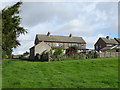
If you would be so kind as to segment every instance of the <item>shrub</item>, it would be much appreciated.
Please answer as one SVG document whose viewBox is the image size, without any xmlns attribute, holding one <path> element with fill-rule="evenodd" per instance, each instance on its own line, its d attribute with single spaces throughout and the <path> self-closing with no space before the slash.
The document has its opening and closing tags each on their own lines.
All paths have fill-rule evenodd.
<svg viewBox="0 0 120 90">
<path fill-rule="evenodd" d="M 70 47 L 66 50 L 66 54 L 72 54 L 77 53 L 78 47 L 76 46 L 72 46 Z"/>
<path fill-rule="evenodd" d="M 65 57 L 64 56 L 62 48 L 58 47 L 55 47 L 54 50 L 55 50 L 52 56 L 53 59 L 56 60 L 61 60 Z"/>
<path fill-rule="evenodd" d="M 41 61 L 48 61 L 49 60 L 49 56 L 48 52 L 41 55 Z"/>
<path fill-rule="evenodd" d="M 35 60 L 38 60 L 36 61 L 40 60 L 40 54 L 37 53 L 35 57 Z"/>
<path fill-rule="evenodd" d="M 79 53 L 79 59 L 85 59 L 86 58 L 86 54 L 84 53 Z"/>
<path fill-rule="evenodd" d="M 98 58 L 99 57 L 99 53 L 95 52 L 94 54 L 94 58 Z"/>
</svg>

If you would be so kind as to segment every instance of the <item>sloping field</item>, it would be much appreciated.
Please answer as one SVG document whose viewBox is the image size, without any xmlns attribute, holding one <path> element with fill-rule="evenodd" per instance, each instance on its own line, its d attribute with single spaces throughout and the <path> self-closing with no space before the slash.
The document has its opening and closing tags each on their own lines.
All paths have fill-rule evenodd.
<svg viewBox="0 0 120 90">
<path fill-rule="evenodd" d="M 99 58 L 97 59 L 93 59 L 75 60 L 55 61 L 51 62 L 34 62 L 24 61 L 17 59 L 5 59 L 3 63 L 3 76 L 3 88 L 117 88 L 118 86 L 118 58 Z"/>
</svg>

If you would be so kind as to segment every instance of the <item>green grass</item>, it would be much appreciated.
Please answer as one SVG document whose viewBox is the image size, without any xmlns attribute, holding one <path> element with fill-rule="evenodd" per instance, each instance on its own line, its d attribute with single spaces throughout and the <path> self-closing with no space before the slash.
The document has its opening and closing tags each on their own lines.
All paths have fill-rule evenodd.
<svg viewBox="0 0 120 90">
<path fill-rule="evenodd" d="M 12 60 L 6 59 L 4 60 L 3 65 L 3 88 L 118 88 L 118 58 L 99 58 L 97 59 L 93 59 L 75 60 L 58 61 L 48 62 L 31 62 L 18 60 L 16 59 L 17 60 L 10 59 Z"/>
</svg>

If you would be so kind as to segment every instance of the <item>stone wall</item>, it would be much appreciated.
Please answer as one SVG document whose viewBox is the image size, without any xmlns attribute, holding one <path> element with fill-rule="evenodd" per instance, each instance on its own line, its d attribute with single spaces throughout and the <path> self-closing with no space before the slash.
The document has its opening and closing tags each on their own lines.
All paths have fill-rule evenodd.
<svg viewBox="0 0 120 90">
<path fill-rule="evenodd" d="M 100 52 L 100 57 L 116 57 L 120 56 L 120 52 L 102 52 L 101 54 Z"/>
</svg>

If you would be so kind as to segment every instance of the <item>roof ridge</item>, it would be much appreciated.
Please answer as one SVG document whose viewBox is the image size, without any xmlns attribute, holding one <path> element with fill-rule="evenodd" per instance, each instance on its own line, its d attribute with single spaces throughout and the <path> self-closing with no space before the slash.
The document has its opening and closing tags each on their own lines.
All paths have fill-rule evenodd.
<svg viewBox="0 0 120 90">
<path fill-rule="evenodd" d="M 107 40 L 113 39 L 114 41 L 114 38 L 110 38 Z M 104 37 L 103 37 L 99 37 L 101 38 L 108 39 Z"/>
<path fill-rule="evenodd" d="M 51 36 L 55 36 L 58 37 L 56 36 L 63 37 L 68 37 L 70 36 L 66 36 L 62 35 L 64 36 L 58 35 L 49 35 Z M 42 35 L 47 36 L 46 34 L 36 34 L 37 37 L 37 35 L 41 36 L 39 35 L 44 36 Z M 80 37 L 78 36 L 71 36 L 74 37 Z M 81 36 L 81 38 L 82 38 L 82 37 Z"/>
</svg>

